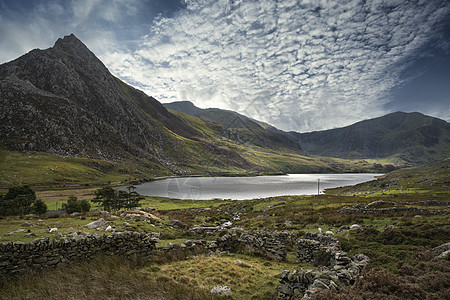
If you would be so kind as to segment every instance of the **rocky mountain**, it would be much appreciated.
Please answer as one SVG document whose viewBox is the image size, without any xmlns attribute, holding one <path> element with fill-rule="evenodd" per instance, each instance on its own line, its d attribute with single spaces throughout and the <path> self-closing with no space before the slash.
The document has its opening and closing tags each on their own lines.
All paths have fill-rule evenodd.
<svg viewBox="0 0 450 300">
<path fill-rule="evenodd" d="M 181 169 L 175 165 L 199 165 L 199 155 L 191 155 L 193 146 L 182 139 L 198 142 L 195 149 L 201 148 L 201 155 L 225 164 L 242 168 L 251 168 L 250 164 L 236 152 L 203 140 L 204 134 L 192 126 L 184 119 L 167 111 L 158 101 L 135 89 L 114 77 L 97 57 L 78 39 L 73 34 L 57 41 L 53 47 L 45 50 L 36 49 L 10 62 L 0 65 L 0 146 L 9 150 L 26 151 L 40 151 L 58 155 L 101 159 L 112 161 L 121 161 L 129 159 L 142 158 L 160 167 L 176 171 Z M 218 136 L 225 131 L 221 128 L 211 127 Z"/>
<path fill-rule="evenodd" d="M 289 132 L 288 134 L 302 145 L 304 151 L 310 154 L 324 156 L 346 158 L 379 158 L 394 157 L 411 164 L 423 163 L 445 159 L 450 156 L 450 124 L 443 120 L 417 113 L 395 112 L 382 117 L 362 121 L 346 127 L 322 131 L 303 133 Z"/>
<path fill-rule="evenodd" d="M 301 152 L 301 145 L 294 139 L 285 134 L 281 131 L 271 131 L 266 128 L 271 126 L 264 123 L 250 118 L 246 116 L 233 111 L 214 108 L 203 109 L 196 107 L 191 101 L 176 101 L 178 102 L 164 103 L 163 106 L 169 109 L 198 117 L 204 120 L 217 123 L 221 125 L 228 130 L 229 138 L 242 143 L 250 143 L 262 147 L 275 149 L 284 148 L 296 151 Z"/>
<path fill-rule="evenodd" d="M 346 127 L 308 133 L 286 132 L 278 129 L 266 123 L 258 121 L 232 111 L 224 110 L 215 108 L 201 109 L 188 101 L 172 102 L 163 105 L 167 108 L 193 115 L 206 120 L 212 121 L 237 130 L 245 129 L 252 132 L 260 132 L 264 130 L 263 136 L 267 138 L 274 137 L 273 139 L 278 141 L 282 140 L 285 144 L 297 143 L 305 153 L 319 156 L 352 159 L 363 159 L 388 158 L 400 164 L 412 165 L 442 160 L 450 156 L 450 124 L 442 120 L 418 113 L 409 113 L 397 112 L 381 117 L 359 122 Z"/>
<path fill-rule="evenodd" d="M 73 35 L 58 40 L 52 48 L 45 50 L 34 50 L 15 60 L 0 66 L 1 92 L 1 143 L 12 149 L 45 151 L 54 154 L 118 159 L 127 154 L 140 156 L 149 155 L 156 157 L 161 148 L 172 143 L 157 127 L 165 126 L 190 132 L 188 128 L 154 99 L 129 87 L 110 74 L 108 70 L 96 56 L 81 42 Z M 139 108 L 139 101 L 130 101 L 131 95 L 137 100 L 144 98 L 147 105 L 146 110 Z"/>
<path fill-rule="evenodd" d="M 160 102 L 114 77 L 100 60 L 73 34 L 56 41 L 53 47 L 43 50 L 36 49 L 10 62 L 0 65 L 0 157 L 14 157 L 13 152 L 19 153 L 24 160 L 42 157 L 38 164 L 45 164 L 48 176 L 56 178 L 94 178 L 108 173 L 113 168 L 118 179 L 123 174 L 135 173 L 138 177 L 177 174 L 223 172 L 279 172 L 297 170 L 314 171 L 335 170 L 334 166 L 322 161 L 307 159 L 301 155 L 298 143 L 264 129 L 246 117 L 230 126 L 206 121 L 181 113 L 167 110 Z M 14 178 L 26 178 L 25 174 L 29 174 L 25 165 L 14 165 L 2 175 L 12 179 L 4 182 L 14 182 Z M 58 171 L 42 155 L 33 157 L 34 153 L 44 153 L 55 155 L 49 160 L 58 161 Z M 84 158 L 72 164 L 69 171 L 64 157 Z M 92 170 L 83 172 L 76 168 L 81 165 L 84 170 Z M 68 173 L 81 175 L 64 176 Z M 59 171 L 58 176 L 49 176 Z M 348 169 L 352 169 L 354 165 L 347 165 Z M 20 177 L 16 171 L 21 170 Z"/>
</svg>

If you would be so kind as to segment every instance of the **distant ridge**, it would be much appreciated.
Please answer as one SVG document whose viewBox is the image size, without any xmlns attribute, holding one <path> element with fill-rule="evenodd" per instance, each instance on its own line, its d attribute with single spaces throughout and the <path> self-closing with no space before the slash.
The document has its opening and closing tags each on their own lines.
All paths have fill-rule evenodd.
<svg viewBox="0 0 450 300">
<path fill-rule="evenodd" d="M 290 132 L 283 131 L 263 122 L 257 121 L 235 112 L 216 108 L 201 109 L 188 101 L 177 102 L 162 104 L 167 108 L 196 116 L 203 119 L 219 123 L 232 128 L 263 129 L 274 133 L 277 138 L 281 138 L 290 143 L 293 141 L 297 142 L 305 153 L 312 155 L 350 159 L 363 159 L 388 158 L 401 164 L 413 165 L 438 161 L 450 157 L 450 124 L 445 121 L 416 112 L 412 113 L 397 112 L 373 119 L 362 121 L 346 127 L 306 133 Z"/>
<path fill-rule="evenodd" d="M 197 107 L 191 101 L 176 101 L 178 102 L 164 103 L 163 106 L 169 109 L 198 117 L 202 119 L 220 124 L 235 134 L 229 137 L 241 141 L 251 141 L 251 143 L 262 147 L 275 148 L 284 147 L 296 151 L 301 151 L 302 149 L 300 144 L 294 139 L 287 136 L 282 132 L 271 131 L 263 127 L 264 123 L 252 119 L 246 116 L 233 111 L 215 108 L 202 109 Z"/>
<path fill-rule="evenodd" d="M 395 157 L 409 163 L 424 163 L 441 160 L 450 157 L 450 124 L 443 120 L 418 113 L 395 112 L 382 117 L 362 121 L 346 127 L 322 131 L 303 133 L 289 132 L 288 134 L 302 145 L 305 152 L 315 155 L 345 158 L 376 158 Z"/>
</svg>

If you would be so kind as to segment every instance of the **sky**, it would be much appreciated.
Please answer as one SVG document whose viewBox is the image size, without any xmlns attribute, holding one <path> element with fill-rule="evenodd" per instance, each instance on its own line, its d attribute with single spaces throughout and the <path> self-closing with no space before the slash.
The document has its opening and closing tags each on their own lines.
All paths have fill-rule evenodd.
<svg viewBox="0 0 450 300">
<path fill-rule="evenodd" d="M 168 0 L 0 0 L 0 64 L 9 61 L 35 48 L 50 48 L 58 38 L 73 33 L 97 55 L 114 75 L 162 102 L 189 101 L 202 108 L 213 107 L 232 110 L 268 123 L 280 129 L 303 132 L 335 128 L 398 111 L 412 112 L 416 111 L 450 121 L 450 1 L 444 0 Z"/>
</svg>

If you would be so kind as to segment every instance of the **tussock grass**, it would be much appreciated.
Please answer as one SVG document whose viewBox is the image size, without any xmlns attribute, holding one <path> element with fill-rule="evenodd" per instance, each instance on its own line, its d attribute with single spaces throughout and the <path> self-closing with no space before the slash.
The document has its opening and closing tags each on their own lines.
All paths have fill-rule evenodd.
<svg viewBox="0 0 450 300">
<path fill-rule="evenodd" d="M 172 280 L 187 287 L 208 290 L 217 285 L 228 285 L 232 291 L 231 299 L 272 299 L 276 298 L 276 287 L 279 281 L 278 274 L 285 269 L 293 269 L 301 267 L 312 267 L 308 264 L 301 265 L 292 261 L 286 262 L 277 262 L 254 256 L 242 254 L 236 254 L 232 256 L 197 256 L 187 260 L 157 264 L 151 263 L 141 271 L 150 276 L 166 276 L 168 280 Z"/>
<path fill-rule="evenodd" d="M 179 284 L 164 276 L 147 276 L 145 272 L 141 272 L 137 264 L 118 257 L 97 257 L 92 260 L 70 265 L 64 268 L 39 272 L 33 272 L 28 274 L 1 280 L 0 299 L 43 299 L 48 300 L 71 299 L 166 299 L 215 299 L 208 291 Z"/>
</svg>

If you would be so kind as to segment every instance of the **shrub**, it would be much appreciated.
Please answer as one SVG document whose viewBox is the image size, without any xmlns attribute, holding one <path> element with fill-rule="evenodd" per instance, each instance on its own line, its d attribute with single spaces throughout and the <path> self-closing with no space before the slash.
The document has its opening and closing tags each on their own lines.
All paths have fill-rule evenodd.
<svg viewBox="0 0 450 300">
<path fill-rule="evenodd" d="M 67 203 L 63 203 L 63 209 L 69 214 L 75 212 L 86 212 L 90 210 L 90 205 L 88 201 L 84 200 L 78 201 L 77 197 L 73 196 L 69 196 Z"/>
<path fill-rule="evenodd" d="M 33 213 L 38 214 L 45 214 L 47 211 L 47 206 L 42 200 L 38 199 L 33 203 L 32 209 Z"/>
</svg>

